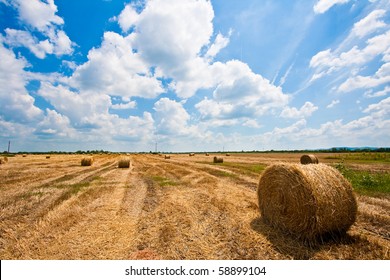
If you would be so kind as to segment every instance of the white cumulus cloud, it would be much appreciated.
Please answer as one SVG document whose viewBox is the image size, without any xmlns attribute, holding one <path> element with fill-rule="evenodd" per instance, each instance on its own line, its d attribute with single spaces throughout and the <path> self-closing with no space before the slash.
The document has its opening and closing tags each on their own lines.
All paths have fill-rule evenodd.
<svg viewBox="0 0 390 280">
<path fill-rule="evenodd" d="M 318 2 L 314 5 L 313 9 L 316 14 L 320 14 L 324 13 L 329 10 L 329 9 L 335 5 L 348 3 L 350 1 L 348 0 L 318 0 Z"/>
<path fill-rule="evenodd" d="M 319 108 L 310 102 L 305 102 L 305 104 L 299 109 L 298 109 L 294 107 L 288 107 L 284 108 L 280 115 L 281 117 L 288 118 L 305 118 L 311 116 L 313 112 L 315 112 Z"/>
</svg>

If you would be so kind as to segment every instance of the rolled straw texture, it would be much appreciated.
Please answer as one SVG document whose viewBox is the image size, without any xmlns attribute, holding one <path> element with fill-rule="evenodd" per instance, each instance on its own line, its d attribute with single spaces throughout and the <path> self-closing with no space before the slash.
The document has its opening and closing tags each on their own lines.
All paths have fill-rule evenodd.
<svg viewBox="0 0 390 280">
<path fill-rule="evenodd" d="M 350 183 L 335 169 L 329 166 L 322 164 L 311 164 L 307 165 L 295 164 L 277 164 L 267 167 L 260 178 L 257 192 L 260 212 L 266 223 L 290 233 L 300 238 L 310 240 L 314 240 L 323 235 L 330 233 L 345 233 L 355 221 L 357 210 L 357 203 Z"/>
<path fill-rule="evenodd" d="M 318 159 L 315 155 L 311 154 L 308 155 L 304 154 L 306 155 L 302 155 L 300 159 L 301 164 L 317 164 L 319 163 Z"/>
</svg>

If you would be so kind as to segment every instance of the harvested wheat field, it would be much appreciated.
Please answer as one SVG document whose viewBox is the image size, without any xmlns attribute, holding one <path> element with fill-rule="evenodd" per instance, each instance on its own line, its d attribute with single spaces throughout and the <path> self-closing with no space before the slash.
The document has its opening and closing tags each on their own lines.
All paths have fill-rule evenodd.
<svg viewBox="0 0 390 280">
<path fill-rule="evenodd" d="M 7 164 L 0 165 L 0 259 L 159 259 L 176 260 L 183 259 L 200 260 L 222 259 L 226 260 L 249 259 L 365 259 L 390 260 L 390 196 L 386 193 L 366 193 L 359 191 L 356 195 L 358 209 L 355 222 L 345 235 L 325 239 L 315 244 L 308 244 L 265 223 L 259 211 L 256 192 L 260 175 L 269 164 L 279 162 L 299 162 L 300 154 L 232 154 L 221 163 L 213 163 L 213 156 L 225 157 L 225 154 L 212 154 L 208 158 L 204 153 L 189 157 L 188 153 L 173 155 L 169 161 L 157 155 L 130 155 L 131 161 L 130 168 L 118 168 L 118 155 L 95 155 L 93 166 L 80 166 L 80 155 L 54 155 L 48 160 L 43 155 L 29 155 L 25 157 L 10 157 Z M 344 167 L 353 170 L 365 170 L 388 177 L 390 170 L 389 162 L 346 162 Z M 316 154 L 320 162 L 330 165 L 338 164 L 340 158 L 326 154 Z"/>
</svg>

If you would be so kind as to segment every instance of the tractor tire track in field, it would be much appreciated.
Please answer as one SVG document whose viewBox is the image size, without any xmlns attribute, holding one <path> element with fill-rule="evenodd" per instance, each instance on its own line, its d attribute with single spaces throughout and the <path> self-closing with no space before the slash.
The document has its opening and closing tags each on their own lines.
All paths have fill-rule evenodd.
<svg viewBox="0 0 390 280">
<path fill-rule="evenodd" d="M 53 185 L 46 182 L 40 186 L 36 186 L 32 189 L 28 188 L 24 193 L 17 195 L 14 199 L 7 203 L 3 203 L 0 215 L 0 252 L 6 245 L 3 238 L 6 236 L 12 236 L 17 239 L 21 238 L 29 234 L 28 229 L 51 211 L 76 195 L 91 187 L 95 181 L 99 181 L 99 175 L 100 177 L 114 168 L 115 163 L 107 163 L 88 172 L 76 172 L 52 181 L 58 183 Z"/>
<path fill-rule="evenodd" d="M 128 258 L 132 251 L 132 238 L 137 221 L 137 217 L 141 211 L 143 194 L 146 193 L 143 186 L 138 184 L 139 178 L 133 176 L 130 169 L 111 169 L 101 174 L 99 180 L 93 180 L 88 188 L 73 196 L 52 210 L 36 224 L 35 228 L 16 245 L 20 254 L 15 253 L 17 258 L 54 259 L 117 259 Z M 45 250 L 36 250 L 37 247 Z"/>
</svg>

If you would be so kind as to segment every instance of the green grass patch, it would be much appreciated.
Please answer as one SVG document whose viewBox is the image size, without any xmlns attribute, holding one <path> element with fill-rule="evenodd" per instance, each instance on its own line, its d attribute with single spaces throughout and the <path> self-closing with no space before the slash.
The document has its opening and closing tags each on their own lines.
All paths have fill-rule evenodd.
<svg viewBox="0 0 390 280">
<path fill-rule="evenodd" d="M 219 177 L 226 177 L 235 178 L 238 176 L 232 173 L 221 170 L 213 169 L 206 169 L 203 171 L 205 171 L 212 175 Z"/>
<path fill-rule="evenodd" d="M 217 166 L 221 166 L 226 167 L 230 169 L 245 175 L 259 175 L 267 166 L 263 164 L 243 163 L 232 162 L 216 163 L 210 162 L 206 162 L 202 161 L 204 162 L 199 162 L 197 163 L 212 165 Z M 229 176 L 233 176 L 233 174 L 226 172 L 227 173 L 231 175 Z M 208 170 L 206 171 L 210 173 Z M 221 176 L 223 176 L 222 173 Z M 230 175 L 225 175 L 228 176 Z"/>
<path fill-rule="evenodd" d="M 150 178 L 152 179 L 152 180 L 161 186 L 173 186 L 177 185 L 177 182 L 171 180 L 171 179 L 164 177 L 158 176 L 154 176 Z"/>
<path fill-rule="evenodd" d="M 344 161 L 349 162 L 370 163 L 390 163 L 390 153 L 380 152 L 364 152 L 362 153 L 350 153 L 346 154 L 346 153 L 327 156 L 325 159 L 343 160 Z"/>
<path fill-rule="evenodd" d="M 355 191 L 361 194 L 367 195 L 371 195 L 373 196 L 383 194 L 390 194 L 390 173 L 375 172 L 356 170 L 349 168 L 342 162 L 335 165 L 335 166 L 343 175 L 346 178 L 350 181 Z"/>
</svg>

